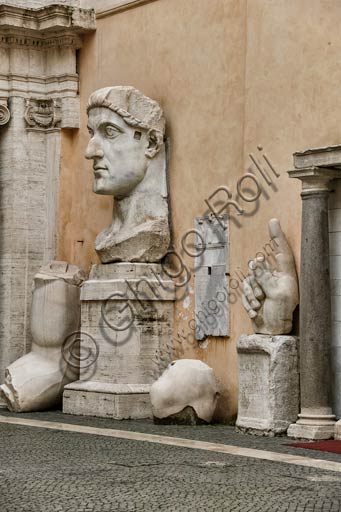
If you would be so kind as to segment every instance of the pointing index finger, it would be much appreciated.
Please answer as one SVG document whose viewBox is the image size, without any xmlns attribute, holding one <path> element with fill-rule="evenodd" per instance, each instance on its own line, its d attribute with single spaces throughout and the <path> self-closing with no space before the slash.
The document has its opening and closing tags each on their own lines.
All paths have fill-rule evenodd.
<svg viewBox="0 0 341 512">
<path fill-rule="evenodd" d="M 280 223 L 278 219 L 273 218 L 269 222 L 269 231 L 270 237 L 273 242 L 275 256 L 278 266 L 278 270 L 296 276 L 295 262 L 292 250 L 287 240 L 285 235 L 282 230 Z"/>
</svg>

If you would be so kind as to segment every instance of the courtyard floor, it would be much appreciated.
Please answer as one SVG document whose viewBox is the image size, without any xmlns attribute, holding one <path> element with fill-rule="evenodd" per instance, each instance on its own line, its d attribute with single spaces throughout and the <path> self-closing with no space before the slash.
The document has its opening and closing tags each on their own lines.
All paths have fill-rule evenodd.
<svg viewBox="0 0 341 512">
<path fill-rule="evenodd" d="M 150 421 L 124 421 L 64 415 L 59 411 L 43 413 L 12 414 L 1 408 L 0 413 L 0 512 L 106 512 L 169 511 L 284 512 L 341 511 L 341 455 L 289 447 L 284 444 L 291 441 L 284 437 L 268 438 L 237 434 L 232 427 L 223 425 L 192 427 L 178 426 L 156 426 Z"/>
</svg>

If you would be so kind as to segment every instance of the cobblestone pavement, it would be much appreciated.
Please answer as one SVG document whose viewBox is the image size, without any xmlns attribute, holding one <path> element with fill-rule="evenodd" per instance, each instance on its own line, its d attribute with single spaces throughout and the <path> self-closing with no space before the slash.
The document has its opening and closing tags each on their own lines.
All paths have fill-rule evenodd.
<svg viewBox="0 0 341 512">
<path fill-rule="evenodd" d="M 286 512 L 341 511 L 341 474 L 336 472 L 205 451 L 92 435 L 5 424 L 0 424 L 0 512 L 107 512 L 167 511 Z M 341 462 L 341 456 L 306 450 L 298 450 L 282 445 L 289 441 L 285 438 L 263 438 L 236 434 L 233 428 L 221 425 L 197 427 L 156 426 L 149 422 L 120 422 L 103 419 L 72 417 L 53 412 L 49 413 L 21 414 L 19 418 L 29 418 L 166 435 L 287 453 Z M 8 412 L 0 411 L 0 415 L 11 416 Z"/>
</svg>

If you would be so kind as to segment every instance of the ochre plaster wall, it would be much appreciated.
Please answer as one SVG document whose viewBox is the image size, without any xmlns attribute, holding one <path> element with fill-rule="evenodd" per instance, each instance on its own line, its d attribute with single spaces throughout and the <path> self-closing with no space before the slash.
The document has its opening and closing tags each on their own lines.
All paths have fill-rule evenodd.
<svg viewBox="0 0 341 512">
<path fill-rule="evenodd" d="M 112 200 L 92 193 L 92 165 L 82 157 L 88 140 L 85 106 L 88 96 L 95 89 L 111 85 L 133 85 L 160 103 L 164 109 L 167 121 L 167 134 L 171 142 L 169 174 L 174 247 L 181 253 L 181 238 L 187 230 L 193 228 L 194 218 L 203 215 L 207 208 L 204 201 L 218 186 L 225 185 L 234 193 L 238 179 L 252 166 L 248 154 L 268 155 L 280 177 L 273 177 L 274 188 L 265 184 L 253 165 L 253 171 L 265 189 L 257 203 L 239 202 L 248 215 L 236 217 L 233 211 L 230 223 L 230 274 L 235 278 L 239 266 L 246 273 L 247 261 L 263 248 L 268 239 L 267 222 L 273 216 L 279 217 L 293 247 L 296 259 L 299 264 L 300 226 L 300 183 L 288 179 L 286 172 L 292 165 L 292 152 L 314 146 L 339 143 L 341 138 L 339 79 L 338 57 L 341 53 L 341 33 L 337 24 L 341 14 L 341 4 L 336 0 L 287 0 L 159 0 L 97 20 L 97 33 L 87 37 L 80 53 L 81 128 L 77 133 L 63 131 L 60 202 L 59 257 L 87 269 L 98 260 L 93 248 L 94 237 L 111 221 Z M 181 357 L 198 357 L 213 367 L 222 385 L 222 394 L 217 412 L 217 419 L 228 421 L 237 412 L 237 358 L 235 346 L 240 334 L 252 332 L 251 325 L 241 305 L 238 291 L 237 302 L 231 305 L 231 337 L 209 339 L 206 348 L 194 349 L 184 342 Z M 193 278 L 190 283 L 188 298 L 177 302 L 175 316 L 175 337 L 191 333 L 188 322 L 193 316 Z M 184 262 L 192 269 L 194 261 L 183 253 Z M 259 144 L 264 148 L 261 152 L 256 149 Z"/>
</svg>

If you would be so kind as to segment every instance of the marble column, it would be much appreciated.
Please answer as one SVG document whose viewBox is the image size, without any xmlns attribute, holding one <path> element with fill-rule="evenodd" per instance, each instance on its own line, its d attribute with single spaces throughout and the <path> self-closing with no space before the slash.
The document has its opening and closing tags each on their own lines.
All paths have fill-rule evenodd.
<svg viewBox="0 0 341 512">
<path fill-rule="evenodd" d="M 296 423 L 291 425 L 288 430 L 288 436 L 297 438 L 316 439 L 326 439 L 334 437 L 335 419 L 332 411 L 330 356 L 331 321 L 331 302 L 329 266 L 328 201 L 329 193 L 328 184 L 330 180 L 340 176 L 341 171 L 333 168 L 309 167 L 289 171 L 289 177 L 302 180 L 302 228 L 301 251 L 300 292 L 300 366 L 301 388 L 301 412 Z"/>
</svg>

